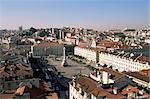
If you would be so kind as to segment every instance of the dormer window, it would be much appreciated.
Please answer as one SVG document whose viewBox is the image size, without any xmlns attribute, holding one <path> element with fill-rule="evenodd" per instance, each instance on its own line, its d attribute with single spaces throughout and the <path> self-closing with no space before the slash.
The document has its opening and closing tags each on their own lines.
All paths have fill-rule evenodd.
<svg viewBox="0 0 150 99">
<path fill-rule="evenodd" d="M 81 95 L 84 96 L 84 92 L 82 90 Z"/>
</svg>

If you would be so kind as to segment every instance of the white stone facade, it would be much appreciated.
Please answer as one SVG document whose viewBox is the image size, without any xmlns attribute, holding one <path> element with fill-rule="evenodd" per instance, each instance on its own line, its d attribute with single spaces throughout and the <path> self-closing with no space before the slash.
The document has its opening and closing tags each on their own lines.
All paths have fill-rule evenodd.
<svg viewBox="0 0 150 99">
<path fill-rule="evenodd" d="M 94 50 L 82 47 L 80 47 L 76 46 L 74 50 L 74 54 L 77 55 L 81 56 L 85 58 L 89 61 L 91 61 L 96 62 L 97 54 L 98 53 Z"/>
<path fill-rule="evenodd" d="M 143 69 L 150 69 L 150 65 L 148 63 L 146 64 L 142 63 L 138 61 L 134 61 L 133 59 L 129 59 L 129 58 L 122 57 L 115 55 L 107 53 L 105 53 L 101 52 L 100 54 L 99 52 L 99 63 L 103 65 L 104 64 L 109 65 L 107 66 L 112 66 L 113 69 L 118 69 L 120 71 L 139 71 Z"/>
</svg>

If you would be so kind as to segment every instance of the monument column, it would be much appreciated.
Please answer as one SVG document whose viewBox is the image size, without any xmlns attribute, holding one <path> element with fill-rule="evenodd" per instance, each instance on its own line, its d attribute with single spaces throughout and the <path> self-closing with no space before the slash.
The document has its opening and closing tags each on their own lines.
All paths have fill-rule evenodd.
<svg viewBox="0 0 150 99">
<path fill-rule="evenodd" d="M 66 58 L 66 49 L 64 45 L 63 50 L 63 59 L 61 65 L 61 66 L 65 67 L 69 65 L 68 64 Z"/>
</svg>

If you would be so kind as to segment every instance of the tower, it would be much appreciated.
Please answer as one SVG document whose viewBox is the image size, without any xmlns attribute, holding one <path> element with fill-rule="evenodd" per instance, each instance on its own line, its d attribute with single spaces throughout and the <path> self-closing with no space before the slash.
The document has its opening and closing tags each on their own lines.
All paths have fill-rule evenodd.
<svg viewBox="0 0 150 99">
<path fill-rule="evenodd" d="M 62 32 L 63 31 L 59 30 L 59 39 L 62 39 Z"/>
<path fill-rule="evenodd" d="M 23 27 L 21 25 L 19 28 L 19 31 L 22 31 L 23 29 Z"/>
<path fill-rule="evenodd" d="M 64 45 L 63 50 L 63 59 L 61 65 L 61 66 L 65 67 L 69 65 L 68 64 L 66 58 L 66 49 Z"/>
</svg>

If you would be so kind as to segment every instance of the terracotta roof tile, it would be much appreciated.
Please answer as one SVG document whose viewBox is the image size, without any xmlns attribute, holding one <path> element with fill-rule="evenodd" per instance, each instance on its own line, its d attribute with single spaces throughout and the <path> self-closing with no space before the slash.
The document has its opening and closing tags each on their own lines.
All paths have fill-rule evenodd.
<svg viewBox="0 0 150 99">
<path fill-rule="evenodd" d="M 10 75 L 15 74 L 18 76 L 27 75 L 32 75 L 32 70 L 31 70 L 26 66 L 21 64 L 17 64 L 15 65 L 11 65 L 5 66 L 1 68 L 0 69 L 0 77 L 4 77 L 5 76 L 9 77 Z"/>
<path fill-rule="evenodd" d="M 136 88 L 130 85 L 127 86 L 127 87 L 122 90 L 121 94 L 124 94 L 122 95 L 128 94 L 134 92 L 139 93 L 139 89 Z"/>
<path fill-rule="evenodd" d="M 34 45 L 36 47 L 46 47 L 55 46 L 59 46 L 63 44 L 54 43 L 56 42 L 45 42 L 43 43 L 42 43 Z"/>
<path fill-rule="evenodd" d="M 23 95 L 24 94 L 25 88 L 27 86 L 22 86 L 24 87 L 19 87 L 15 93 L 17 95 Z"/>
<path fill-rule="evenodd" d="M 120 97 L 120 95 L 114 95 L 108 92 L 106 92 L 108 91 L 104 89 L 99 86 L 99 84 L 90 78 L 86 77 L 79 77 L 81 78 L 77 78 L 75 81 L 76 85 L 76 89 L 79 90 L 79 88 L 77 86 L 78 82 L 80 86 L 79 87 L 85 91 L 85 92 L 89 94 L 93 94 L 95 97 L 99 97 L 102 96 L 103 98 L 103 96 L 108 98 L 109 99 L 119 99 L 121 98 L 117 98 L 115 97 Z"/>
<path fill-rule="evenodd" d="M 145 63 L 146 62 L 148 62 L 150 65 L 150 57 L 142 56 L 137 59 L 138 60 Z"/>
<path fill-rule="evenodd" d="M 111 68 L 105 67 L 102 69 L 100 69 L 100 71 L 104 71 L 110 73 L 112 76 L 111 80 L 112 79 L 114 79 L 115 80 L 125 75 L 117 71 L 112 70 Z"/>
<path fill-rule="evenodd" d="M 139 72 L 142 74 L 145 75 L 150 75 L 150 69 L 145 69 Z"/>
<path fill-rule="evenodd" d="M 124 73 L 128 75 L 136 78 L 144 81 L 149 83 L 150 81 L 150 77 L 148 75 L 144 75 L 138 72 L 126 72 Z"/>
<path fill-rule="evenodd" d="M 119 42 L 115 42 L 108 40 L 103 40 L 99 42 L 97 42 L 97 46 L 106 47 L 113 48 L 117 48 L 122 44 Z"/>
</svg>

